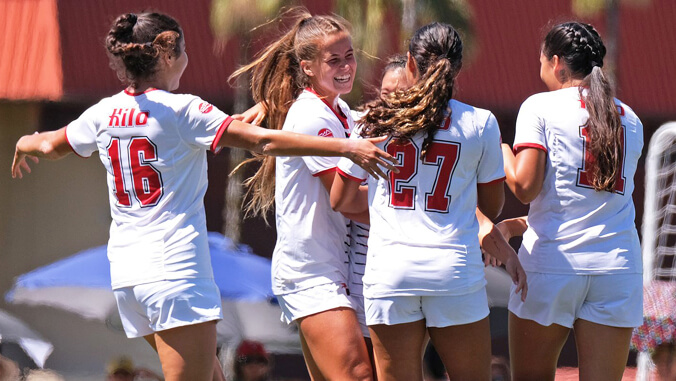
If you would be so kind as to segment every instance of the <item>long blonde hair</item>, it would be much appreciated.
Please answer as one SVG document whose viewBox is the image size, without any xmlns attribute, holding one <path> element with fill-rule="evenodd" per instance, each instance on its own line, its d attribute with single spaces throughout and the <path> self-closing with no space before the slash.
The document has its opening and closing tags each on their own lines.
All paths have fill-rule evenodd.
<svg viewBox="0 0 676 381">
<path fill-rule="evenodd" d="M 280 38 L 257 54 L 252 62 L 240 68 L 230 76 L 230 80 L 246 73 L 251 73 L 250 85 L 254 101 L 263 103 L 267 110 L 267 127 L 274 129 L 281 129 L 292 103 L 304 88 L 311 85 L 310 79 L 299 66 L 302 60 L 311 61 L 317 58 L 322 48 L 322 42 L 326 36 L 336 33 L 345 32 L 349 33 L 349 25 L 347 21 L 337 16 L 312 16 L 305 8 L 297 7 L 283 13 L 280 17 L 290 15 L 295 21 L 290 29 Z M 241 164 L 244 165 L 253 161 L 262 162 L 256 173 L 245 181 L 248 201 L 245 207 L 245 214 L 265 215 L 274 203 L 275 175 L 275 157 L 256 156 Z"/>
</svg>

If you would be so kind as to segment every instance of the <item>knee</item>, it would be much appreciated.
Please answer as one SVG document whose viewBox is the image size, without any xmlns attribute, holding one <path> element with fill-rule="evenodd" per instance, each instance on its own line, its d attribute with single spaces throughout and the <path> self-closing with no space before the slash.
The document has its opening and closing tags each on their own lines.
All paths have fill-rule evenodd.
<svg viewBox="0 0 676 381">
<path fill-rule="evenodd" d="M 350 380 L 369 381 L 373 381 L 373 370 L 369 362 L 365 363 L 361 361 L 349 368 L 350 370 Z"/>
</svg>

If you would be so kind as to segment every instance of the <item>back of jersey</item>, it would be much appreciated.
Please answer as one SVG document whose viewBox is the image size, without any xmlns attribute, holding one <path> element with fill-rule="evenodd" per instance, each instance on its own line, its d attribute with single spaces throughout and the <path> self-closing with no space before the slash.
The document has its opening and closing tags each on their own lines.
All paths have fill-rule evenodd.
<svg viewBox="0 0 676 381">
<path fill-rule="evenodd" d="M 369 179 L 369 206 L 371 225 L 366 273 L 364 277 L 365 296 L 369 297 L 405 294 L 415 289 L 418 294 L 463 294 L 484 285 L 483 266 L 477 237 L 478 229 L 475 213 L 477 202 L 477 184 L 504 180 L 503 163 L 500 148 L 500 132 L 494 116 L 489 112 L 453 100 L 449 103 L 452 113 L 436 133 L 425 155 L 420 158 L 425 135 L 421 132 L 405 143 L 391 139 L 381 144 L 384 150 L 399 160 L 399 173 L 389 173 L 389 179 Z M 343 161 L 339 167 L 346 175 L 358 178 L 366 177 L 355 166 Z"/>
<path fill-rule="evenodd" d="M 103 100 L 89 109 L 77 120 L 68 125 L 66 130 L 69 141 L 75 152 L 82 156 L 88 156 L 97 150 L 107 173 L 112 222 L 110 232 L 109 253 L 114 288 L 150 281 L 181 277 L 193 277 L 203 274 L 210 276 L 205 240 L 206 226 L 203 205 L 203 199 L 207 186 L 206 150 L 210 148 L 227 116 L 207 103 L 194 96 L 173 94 L 158 90 L 134 96 L 123 92 Z"/>
<path fill-rule="evenodd" d="M 620 113 L 624 135 L 621 169 L 613 192 L 593 190 L 589 176 L 594 159 L 589 150 L 588 113 L 577 88 L 568 88 L 534 95 L 524 102 L 518 115 L 514 147 L 517 152 L 525 147 L 541 149 L 546 152 L 547 158 L 545 177 L 542 189 L 536 199 L 531 202 L 528 218 L 529 223 L 519 255 L 524 268 L 529 271 L 581 274 L 615 272 L 641 272 L 640 249 L 634 222 L 635 212 L 632 197 L 634 186 L 633 180 L 643 145 L 642 123 L 629 107 L 617 101 L 617 106 Z"/>
</svg>

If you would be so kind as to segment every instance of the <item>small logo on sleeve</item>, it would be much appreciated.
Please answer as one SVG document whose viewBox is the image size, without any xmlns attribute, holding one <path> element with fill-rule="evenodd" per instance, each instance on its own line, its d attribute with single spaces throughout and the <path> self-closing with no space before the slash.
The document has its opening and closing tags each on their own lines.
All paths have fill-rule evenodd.
<svg viewBox="0 0 676 381">
<path fill-rule="evenodd" d="M 206 102 L 204 102 L 199 105 L 199 111 L 202 113 L 206 114 L 212 111 L 213 107 L 212 105 Z"/>
<path fill-rule="evenodd" d="M 334 136 L 331 130 L 327 128 L 323 128 L 318 132 L 318 136 L 323 137 L 332 137 Z"/>
</svg>

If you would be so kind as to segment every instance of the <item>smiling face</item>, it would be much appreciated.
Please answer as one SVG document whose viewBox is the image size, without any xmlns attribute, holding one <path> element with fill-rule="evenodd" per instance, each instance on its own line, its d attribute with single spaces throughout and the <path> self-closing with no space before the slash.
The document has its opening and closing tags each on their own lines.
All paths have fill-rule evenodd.
<svg viewBox="0 0 676 381">
<path fill-rule="evenodd" d="M 302 61 L 301 66 L 306 75 L 310 78 L 310 82 L 314 90 L 320 95 L 326 97 L 329 104 L 334 104 L 339 95 L 349 93 L 352 89 L 357 65 L 351 41 L 350 34 L 343 32 L 330 34 L 326 37 L 317 57 L 317 58 L 311 61 Z"/>
</svg>

